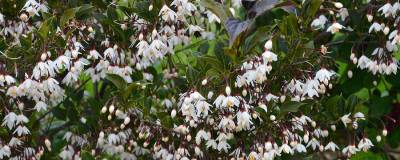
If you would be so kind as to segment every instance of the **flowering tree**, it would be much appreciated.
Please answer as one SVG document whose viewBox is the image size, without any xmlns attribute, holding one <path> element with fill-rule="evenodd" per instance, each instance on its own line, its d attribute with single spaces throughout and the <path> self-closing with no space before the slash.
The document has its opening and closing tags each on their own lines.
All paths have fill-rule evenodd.
<svg viewBox="0 0 400 160">
<path fill-rule="evenodd" d="M 219 159 L 360 159 L 399 159 L 400 127 L 400 76 L 396 75 L 400 57 L 399 45 L 400 3 L 394 0 L 194 0 L 25 0 L 2 0 L 0 4 L 0 159 Z"/>
</svg>

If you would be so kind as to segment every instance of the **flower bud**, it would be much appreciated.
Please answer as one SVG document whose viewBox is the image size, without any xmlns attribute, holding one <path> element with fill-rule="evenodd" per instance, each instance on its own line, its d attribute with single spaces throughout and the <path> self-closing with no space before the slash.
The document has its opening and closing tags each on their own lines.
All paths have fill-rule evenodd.
<svg viewBox="0 0 400 160">
<path fill-rule="evenodd" d="M 143 33 L 140 33 L 138 38 L 141 42 L 142 41 L 144 37 Z"/>
<path fill-rule="evenodd" d="M 390 28 L 386 26 L 383 31 L 383 32 L 386 36 L 390 31 Z"/>
<path fill-rule="evenodd" d="M 368 22 L 372 22 L 373 18 L 373 15 L 369 14 L 365 15 L 367 16 Z"/>
<path fill-rule="evenodd" d="M 115 113 L 117 117 L 118 116 L 119 117 L 123 115 L 123 112 L 121 110 L 117 109 Z"/>
<path fill-rule="evenodd" d="M 126 117 L 124 120 L 124 123 L 125 125 L 129 124 L 130 120 L 130 117 Z"/>
<path fill-rule="evenodd" d="M 349 79 L 350 77 L 350 80 L 353 76 L 353 73 L 350 69 L 347 73 Z"/>
<path fill-rule="evenodd" d="M 248 90 L 244 89 L 242 90 L 242 94 L 244 97 L 247 96 L 247 91 Z"/>
<path fill-rule="evenodd" d="M 317 122 L 313 121 L 311 122 L 311 126 L 315 128 L 316 127 L 316 123 Z"/>
<path fill-rule="evenodd" d="M 226 86 L 225 91 L 228 96 L 231 94 L 231 88 L 228 86 Z"/>
<path fill-rule="evenodd" d="M 104 138 L 105 135 L 103 131 L 102 130 L 99 134 L 99 138 Z"/>
<path fill-rule="evenodd" d="M 275 115 L 270 115 L 270 119 L 271 121 L 275 121 L 276 119 Z"/>
<path fill-rule="evenodd" d="M 202 84 L 203 86 L 207 84 L 207 79 L 204 79 L 202 82 Z"/>
<path fill-rule="evenodd" d="M 331 125 L 330 127 L 332 131 L 336 131 L 336 125 Z"/>
<path fill-rule="evenodd" d="M 171 112 L 171 116 L 173 119 L 176 115 L 176 110 L 174 108 Z"/>
<path fill-rule="evenodd" d="M 46 138 L 45 141 L 45 145 L 50 152 L 51 150 L 51 144 L 50 140 Z"/>
<path fill-rule="evenodd" d="M 94 30 L 90 25 L 87 30 L 88 30 L 88 32 L 92 33 Z"/>
<path fill-rule="evenodd" d="M 271 50 L 272 48 L 272 44 L 273 46 L 272 41 L 271 39 L 269 40 L 265 43 L 264 48 L 267 50 Z"/>
<path fill-rule="evenodd" d="M 213 93 L 211 90 L 208 94 L 207 98 L 210 99 L 211 99 L 214 93 Z"/>
<path fill-rule="evenodd" d="M 285 101 L 286 97 L 287 96 L 283 95 L 280 97 L 280 102 L 283 103 Z"/>
<path fill-rule="evenodd" d="M 353 58 L 352 60 L 353 64 L 357 64 L 358 59 L 357 58 Z"/>
<path fill-rule="evenodd" d="M 336 8 L 340 9 L 343 8 L 343 4 L 339 2 L 335 2 L 334 4 Z"/>
<path fill-rule="evenodd" d="M 323 152 L 324 151 L 324 147 L 325 146 L 321 145 L 319 147 L 320 152 Z"/>
<path fill-rule="evenodd" d="M 47 54 L 46 53 L 42 53 L 40 58 L 41 58 L 42 61 L 45 61 L 47 58 Z"/>
<path fill-rule="evenodd" d="M 381 142 L 382 139 L 380 135 L 379 134 L 376 138 L 377 143 L 378 142 Z"/>
<path fill-rule="evenodd" d="M 26 13 L 22 13 L 19 18 L 24 22 L 27 22 L 28 20 L 28 15 Z"/>
<path fill-rule="evenodd" d="M 101 113 L 106 113 L 107 111 L 107 107 L 105 106 L 103 106 L 102 110 L 101 108 Z"/>
<path fill-rule="evenodd" d="M 152 32 L 152 36 L 153 38 L 156 37 L 158 33 L 156 29 L 154 28 Z"/>
<path fill-rule="evenodd" d="M 387 136 L 388 132 L 385 128 L 382 132 L 383 137 L 384 136 Z"/>
<path fill-rule="evenodd" d="M 303 137 L 304 142 L 307 143 L 309 142 L 309 136 L 307 132 Z"/>
<path fill-rule="evenodd" d="M 109 109 L 107 110 L 111 113 L 114 112 L 115 108 L 115 106 L 114 105 L 110 105 Z"/>
</svg>

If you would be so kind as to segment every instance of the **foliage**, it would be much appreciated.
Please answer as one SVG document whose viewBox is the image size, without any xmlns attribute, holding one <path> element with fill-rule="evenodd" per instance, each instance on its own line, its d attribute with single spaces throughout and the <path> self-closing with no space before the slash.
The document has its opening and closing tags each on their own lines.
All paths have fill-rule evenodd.
<svg viewBox="0 0 400 160">
<path fill-rule="evenodd" d="M 400 78 L 397 74 L 400 38 L 398 31 L 400 3 L 395 1 L 369 0 L 346 1 L 342 0 L 115 0 L 64 0 L 60 1 L 28 0 L 0 0 L 0 117 L 2 121 L 0 131 L 0 159 L 193 159 L 241 158 L 255 159 L 399 159 L 400 126 Z"/>
</svg>

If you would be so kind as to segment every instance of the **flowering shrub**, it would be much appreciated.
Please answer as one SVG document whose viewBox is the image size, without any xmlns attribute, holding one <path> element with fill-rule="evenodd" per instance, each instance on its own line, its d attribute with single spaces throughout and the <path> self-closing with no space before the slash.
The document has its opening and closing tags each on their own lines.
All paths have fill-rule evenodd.
<svg viewBox="0 0 400 160">
<path fill-rule="evenodd" d="M 183 159 L 266 159 L 399 159 L 400 127 L 400 78 L 397 74 L 400 56 L 398 48 L 400 44 L 400 5 L 399 1 L 365 0 L 352 1 L 340 0 L 113 0 L 65 0 L 57 1 L 35 0 L 0 0 L 0 159 Z"/>
</svg>

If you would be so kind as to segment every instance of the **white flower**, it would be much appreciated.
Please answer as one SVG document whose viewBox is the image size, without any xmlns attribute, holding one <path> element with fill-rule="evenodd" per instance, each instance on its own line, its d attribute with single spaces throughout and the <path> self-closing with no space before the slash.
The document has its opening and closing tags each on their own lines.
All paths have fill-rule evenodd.
<svg viewBox="0 0 400 160">
<path fill-rule="evenodd" d="M 209 104 L 205 101 L 201 101 L 197 102 L 195 106 L 197 115 L 197 117 L 200 117 L 201 113 L 203 115 L 203 119 L 204 118 L 208 116 L 208 113 L 210 110 L 211 105 Z"/>
<path fill-rule="evenodd" d="M 343 8 L 343 4 L 339 2 L 334 2 L 334 6 L 339 9 Z"/>
<path fill-rule="evenodd" d="M 9 146 L 14 147 L 19 146 L 23 144 L 23 140 L 22 142 L 20 139 L 13 137 L 12 137 L 8 144 Z"/>
<path fill-rule="evenodd" d="M 195 25 L 189 25 L 189 26 L 188 30 L 190 35 L 191 35 L 196 32 L 202 32 L 205 30 L 199 26 Z"/>
<path fill-rule="evenodd" d="M 279 152 L 280 153 L 281 153 L 284 152 L 282 153 L 293 154 L 294 153 L 291 147 L 286 143 L 284 143 L 281 147 L 280 145 Z"/>
<path fill-rule="evenodd" d="M 369 58 L 363 55 L 359 58 L 357 66 L 358 67 L 361 69 L 363 69 L 367 68 L 368 65 L 371 61 Z"/>
<path fill-rule="evenodd" d="M 365 120 L 365 115 L 363 113 L 359 112 L 358 112 L 352 116 L 357 120 L 358 119 Z"/>
<path fill-rule="evenodd" d="M 342 21 L 346 21 L 344 20 L 349 16 L 349 12 L 348 12 L 347 8 L 342 8 L 339 10 L 339 14 L 340 16 Z"/>
<path fill-rule="evenodd" d="M 342 150 L 342 153 L 349 156 L 354 154 L 359 151 L 361 151 L 354 145 L 350 145 L 346 147 Z"/>
<path fill-rule="evenodd" d="M 306 95 L 311 98 L 315 96 L 319 98 L 317 90 L 319 86 L 319 82 L 317 80 L 309 79 L 304 86 L 303 92 L 303 96 L 307 96 Z"/>
<path fill-rule="evenodd" d="M 237 98 L 232 96 L 229 96 L 224 99 L 223 100 L 221 105 L 222 107 L 226 107 L 230 108 L 234 106 L 238 107 L 240 103 L 240 102 Z"/>
<path fill-rule="evenodd" d="M 218 22 L 216 23 L 221 23 L 221 21 L 219 17 L 212 12 L 210 11 L 206 11 L 207 16 L 209 23 Z"/>
<path fill-rule="evenodd" d="M 43 110 L 44 111 L 48 110 L 47 109 L 47 104 L 43 103 L 45 102 L 40 101 L 38 102 L 37 102 L 34 108 L 35 109 L 39 112 Z"/>
<path fill-rule="evenodd" d="M 222 151 L 222 150 L 226 153 L 228 153 L 228 151 L 231 147 L 227 142 L 226 140 L 223 140 L 219 141 L 217 148 L 218 151 Z"/>
<path fill-rule="evenodd" d="M 57 69 L 63 69 L 64 67 L 69 70 L 70 68 L 70 62 L 71 64 L 70 60 L 71 58 L 64 55 L 62 55 L 58 57 L 57 58 L 54 62 Z"/>
<path fill-rule="evenodd" d="M 268 50 L 266 50 L 262 55 L 264 62 L 264 63 L 269 62 L 277 61 L 277 55 L 274 53 Z"/>
<path fill-rule="evenodd" d="M 267 95 L 265 98 L 268 102 L 272 100 L 273 101 L 275 101 L 279 99 L 280 98 L 276 96 L 270 93 L 268 94 Z"/>
<path fill-rule="evenodd" d="M 225 131 L 228 129 L 231 130 L 235 128 L 236 127 L 234 121 L 232 120 L 232 116 L 226 117 L 225 115 L 221 120 L 218 126 L 221 129 Z"/>
<path fill-rule="evenodd" d="M 311 27 L 318 29 L 322 29 L 324 28 L 326 23 L 328 20 L 324 15 L 320 15 L 316 20 L 315 18 L 311 24 Z"/>
<path fill-rule="evenodd" d="M 237 112 L 236 116 L 237 120 L 237 124 L 238 130 L 243 130 L 241 129 L 248 130 L 250 129 L 250 125 L 252 125 L 253 124 L 252 119 L 249 113 L 248 112 L 244 112 L 238 111 L 240 112 Z"/>
<path fill-rule="evenodd" d="M 315 138 L 312 138 L 308 143 L 306 147 L 307 147 L 307 148 L 311 146 L 313 150 L 318 149 L 316 148 L 320 146 L 320 145 L 319 141 Z"/>
<path fill-rule="evenodd" d="M 100 54 L 99 52 L 94 49 L 93 49 L 89 51 L 88 59 L 92 59 L 97 60 L 99 58 L 103 58 Z"/>
<path fill-rule="evenodd" d="M 18 133 L 16 134 L 19 136 L 26 135 L 30 134 L 30 132 L 28 128 L 24 126 L 19 125 L 15 130 L 13 133 L 14 134 Z"/>
<path fill-rule="evenodd" d="M 344 28 L 345 27 L 340 24 L 336 22 L 332 24 L 332 25 L 327 28 L 327 32 L 331 32 L 333 34 L 340 31 L 340 30 Z"/>
<path fill-rule="evenodd" d="M 4 117 L 3 121 L 2 126 L 7 126 L 10 130 L 15 126 L 17 118 L 17 116 L 14 112 L 10 112 Z"/>
<path fill-rule="evenodd" d="M 118 135 L 111 133 L 113 134 L 109 134 L 108 137 L 108 143 L 114 145 L 120 142 L 120 137 Z"/>
<path fill-rule="evenodd" d="M 371 55 L 375 56 L 376 55 L 380 57 L 382 57 L 382 56 L 384 52 L 383 48 L 377 47 L 379 48 L 375 48 Z"/>
<path fill-rule="evenodd" d="M 334 152 L 337 151 L 335 150 L 340 148 L 334 143 L 335 142 L 330 141 L 325 147 L 325 151 L 330 150 Z"/>
<path fill-rule="evenodd" d="M 301 153 L 303 152 L 306 153 L 307 152 L 306 148 L 303 144 L 299 143 L 297 143 L 294 147 L 294 151 L 298 151 L 296 152 Z"/>
<path fill-rule="evenodd" d="M 16 89 L 19 89 L 15 86 L 11 86 L 13 87 L 9 87 L 6 94 L 11 97 L 16 98 L 18 95 L 19 97 L 18 90 Z"/>
<path fill-rule="evenodd" d="M 160 15 L 164 21 L 175 21 L 177 16 L 177 14 L 166 5 L 164 5 L 161 9 L 159 13 L 159 17 Z"/>
<path fill-rule="evenodd" d="M 352 121 L 349 117 L 351 113 L 347 114 L 341 117 L 340 119 L 344 125 L 346 128 L 347 126 L 347 124 L 352 122 Z"/>
<path fill-rule="evenodd" d="M 362 150 L 366 152 L 367 151 L 373 146 L 374 146 L 371 141 L 367 138 L 363 138 L 359 143 L 358 145 L 358 149 Z"/>
<path fill-rule="evenodd" d="M 375 22 L 370 26 L 369 31 L 370 34 L 372 31 L 378 32 L 383 30 L 382 26 L 378 23 L 376 22 Z"/>
<path fill-rule="evenodd" d="M 329 81 L 332 76 L 336 74 L 335 73 L 334 71 L 328 71 L 327 69 L 323 68 L 318 71 L 317 72 L 315 78 L 316 79 L 320 81 L 321 82 Z"/>
<path fill-rule="evenodd" d="M 264 48 L 267 50 L 271 50 L 273 46 L 272 47 L 273 44 L 271 39 L 269 40 L 265 43 Z"/>
<path fill-rule="evenodd" d="M 208 134 L 203 130 L 200 130 L 196 135 L 195 140 L 197 145 L 200 145 L 201 143 L 201 141 L 202 139 L 206 141 L 210 138 Z"/>
<path fill-rule="evenodd" d="M 217 149 L 217 145 L 218 145 L 216 142 L 216 140 L 211 139 L 207 141 L 206 146 L 208 148 L 212 147 L 210 148 L 214 149 Z"/>
<path fill-rule="evenodd" d="M 7 145 L 5 145 L 1 147 L 0 150 L 0 159 L 6 159 L 6 157 L 10 157 L 11 155 L 11 150 L 9 146 Z"/>
<path fill-rule="evenodd" d="M 378 12 L 381 12 L 382 15 L 386 15 L 384 16 L 387 17 L 392 13 L 392 7 L 391 3 L 387 2 L 389 3 L 387 3 L 380 8 L 379 7 Z"/>
</svg>

